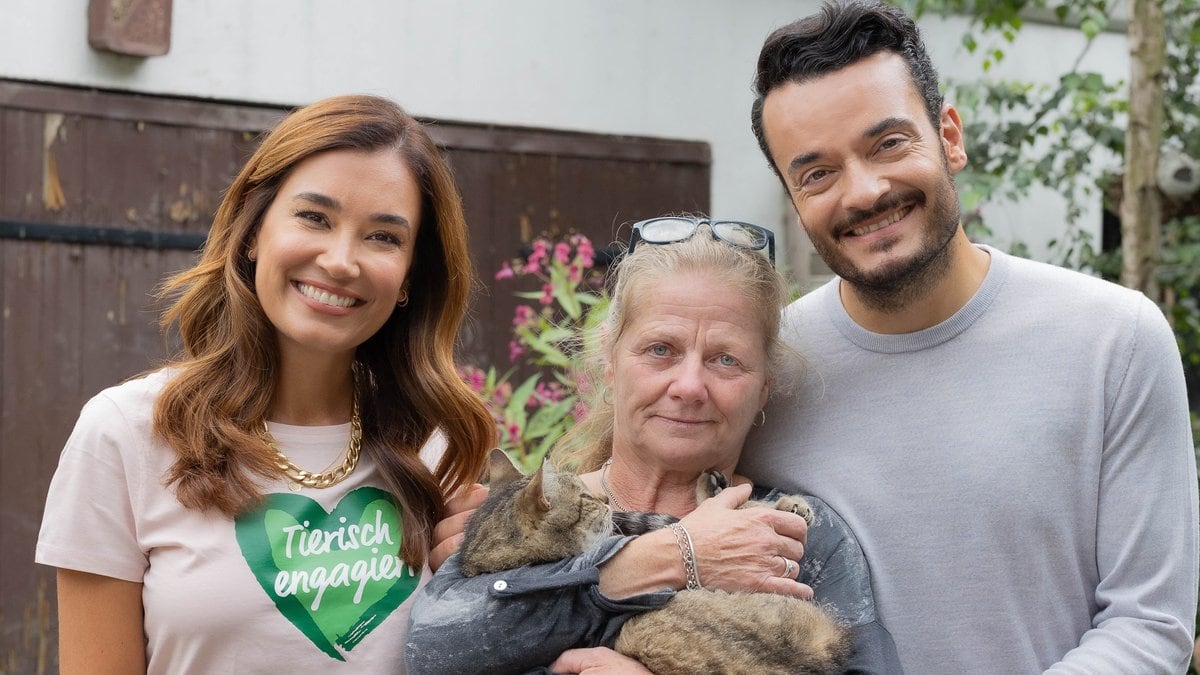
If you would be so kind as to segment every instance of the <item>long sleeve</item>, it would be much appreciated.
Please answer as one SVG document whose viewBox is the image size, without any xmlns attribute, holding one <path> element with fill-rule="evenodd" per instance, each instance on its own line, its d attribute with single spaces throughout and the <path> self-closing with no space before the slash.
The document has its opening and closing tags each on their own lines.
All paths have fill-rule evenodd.
<svg viewBox="0 0 1200 675">
<path fill-rule="evenodd" d="M 561 652 L 574 647 L 611 646 L 623 622 L 635 613 L 663 606 L 675 593 L 667 591 L 641 595 L 617 601 L 606 597 L 598 590 L 599 566 L 618 552 L 632 537 L 613 536 L 605 539 L 578 556 L 553 563 L 530 566 L 468 578 L 462 575 L 458 555 L 452 556 L 422 590 L 410 614 L 409 635 L 404 654 L 407 671 L 415 675 L 423 673 L 520 673 L 550 664 Z"/>
<path fill-rule="evenodd" d="M 1100 470 L 1096 561 L 1100 579 L 1094 594 L 1099 611 L 1093 616 L 1092 629 L 1083 634 L 1078 646 L 1045 672 L 1058 674 L 1175 673 L 1184 671 L 1191 654 L 1198 583 L 1197 478 L 1185 389 L 1174 337 L 1158 309 L 1146 299 L 1141 306 L 1126 368 L 1111 375 L 1116 384 L 1106 417 L 1104 450 Z"/>
</svg>

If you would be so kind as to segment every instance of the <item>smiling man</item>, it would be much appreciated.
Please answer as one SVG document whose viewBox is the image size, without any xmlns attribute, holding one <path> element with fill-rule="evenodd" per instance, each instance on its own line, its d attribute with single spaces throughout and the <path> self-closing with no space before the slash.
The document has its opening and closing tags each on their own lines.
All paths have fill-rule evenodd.
<svg viewBox="0 0 1200 675">
<path fill-rule="evenodd" d="M 800 225 L 838 278 L 793 304 L 785 313 L 788 339 L 811 364 L 793 395 L 776 397 L 766 410 L 767 424 L 752 434 L 740 467 L 751 479 L 817 495 L 834 507 L 859 535 L 872 570 L 881 621 L 895 638 L 905 670 L 911 673 L 1182 673 L 1192 649 L 1198 566 L 1196 470 L 1180 358 L 1172 332 L 1158 308 L 1142 295 L 1082 274 L 1016 258 L 969 241 L 962 229 L 953 175 L 968 163 L 959 113 L 938 92 L 937 77 L 914 23 L 900 11 L 871 1 L 834 5 L 772 33 L 759 55 L 752 123 L 761 147 L 790 195 Z"/>
</svg>

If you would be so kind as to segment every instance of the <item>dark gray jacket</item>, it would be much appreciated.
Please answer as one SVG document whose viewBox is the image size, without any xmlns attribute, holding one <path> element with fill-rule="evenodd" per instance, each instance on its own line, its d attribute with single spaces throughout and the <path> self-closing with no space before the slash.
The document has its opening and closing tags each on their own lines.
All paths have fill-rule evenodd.
<svg viewBox="0 0 1200 675">
<path fill-rule="evenodd" d="M 576 647 L 612 646 L 623 623 L 634 614 L 662 606 L 675 595 L 670 589 L 615 601 L 599 593 L 599 567 L 633 538 L 613 535 L 574 558 L 469 578 L 462 576 L 457 555 L 451 557 L 421 591 L 411 610 L 405 661 L 409 674 L 519 673 L 542 669 L 568 649 Z M 852 532 L 839 515 L 819 499 L 808 497 L 816 519 L 809 529 L 799 580 L 813 587 L 814 600 L 851 625 L 856 649 L 847 673 L 902 673 L 892 638 L 876 619 L 868 564 Z M 753 498 L 770 500 L 776 492 L 758 487 Z"/>
</svg>

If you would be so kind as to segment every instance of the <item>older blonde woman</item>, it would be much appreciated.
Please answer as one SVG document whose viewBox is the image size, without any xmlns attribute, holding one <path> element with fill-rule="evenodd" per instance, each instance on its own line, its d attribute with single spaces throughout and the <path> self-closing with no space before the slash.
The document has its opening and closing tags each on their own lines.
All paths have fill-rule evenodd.
<svg viewBox="0 0 1200 675">
<path fill-rule="evenodd" d="M 811 499 L 816 518 L 811 529 L 795 514 L 760 509 L 736 510 L 752 491 L 750 483 L 734 473 L 747 431 L 760 421 L 781 356 L 778 333 L 785 286 L 773 266 L 773 234 L 753 224 L 669 216 L 635 223 L 629 251 L 617 267 L 610 311 L 587 363 L 597 387 L 586 419 L 555 447 L 557 461 L 577 465 L 588 488 L 616 510 L 654 511 L 679 517 L 695 550 L 683 555 L 671 530 L 659 530 L 637 537 L 612 536 L 576 558 L 502 573 L 464 578 L 452 556 L 422 593 L 413 609 L 407 664 L 412 672 L 518 672 L 551 664 L 557 672 L 637 665 L 608 649 L 624 621 L 637 612 L 662 606 L 680 588 L 700 586 L 731 591 L 761 591 L 816 598 L 854 628 L 854 672 L 899 672 L 891 636 L 877 623 L 866 560 L 846 524 L 818 498 Z M 734 476 L 735 487 L 697 505 L 694 487 L 701 472 L 714 467 Z M 752 489 L 765 498 L 772 490 L 761 485 Z"/>
</svg>

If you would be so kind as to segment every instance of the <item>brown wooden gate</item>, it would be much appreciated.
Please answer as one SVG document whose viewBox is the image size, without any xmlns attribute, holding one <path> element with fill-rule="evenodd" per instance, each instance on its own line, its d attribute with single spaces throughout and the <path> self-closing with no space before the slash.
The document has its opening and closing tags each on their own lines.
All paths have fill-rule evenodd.
<svg viewBox="0 0 1200 675">
<path fill-rule="evenodd" d="M 164 275 L 187 266 L 203 238 L 222 191 L 252 149 L 259 134 L 283 115 L 282 108 L 164 98 L 0 80 L 0 401 L 0 673 L 57 673 L 53 570 L 33 565 L 32 556 L 49 479 L 82 403 L 101 389 L 160 362 L 171 347 L 158 331 L 150 294 Z M 534 236 L 579 231 L 602 246 L 616 238 L 619 224 L 670 211 L 708 211 L 710 154 L 704 143 L 432 122 L 430 132 L 445 151 L 458 179 L 472 231 L 473 256 L 484 287 L 464 336 L 460 357 L 475 364 L 504 363 L 514 300 L 509 287 L 492 293 L 492 273 Z"/>
</svg>

